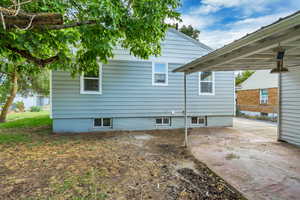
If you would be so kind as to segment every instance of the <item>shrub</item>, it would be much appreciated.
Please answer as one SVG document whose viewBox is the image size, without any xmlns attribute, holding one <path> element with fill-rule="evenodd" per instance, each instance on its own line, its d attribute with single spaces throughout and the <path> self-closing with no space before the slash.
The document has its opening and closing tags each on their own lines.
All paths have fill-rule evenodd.
<svg viewBox="0 0 300 200">
<path fill-rule="evenodd" d="M 30 112 L 40 112 L 42 110 L 41 107 L 37 106 L 33 106 L 30 108 Z"/>
<path fill-rule="evenodd" d="M 23 102 L 21 101 L 19 101 L 15 103 L 15 104 L 16 109 L 14 109 L 18 112 L 25 112 L 25 107 Z"/>
</svg>

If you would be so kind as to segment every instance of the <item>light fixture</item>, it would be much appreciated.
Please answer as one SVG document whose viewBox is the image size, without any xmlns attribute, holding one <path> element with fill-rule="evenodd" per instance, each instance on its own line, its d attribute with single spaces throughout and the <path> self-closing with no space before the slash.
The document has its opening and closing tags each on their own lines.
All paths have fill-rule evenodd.
<svg viewBox="0 0 300 200">
<path fill-rule="evenodd" d="M 279 46 L 275 51 L 277 52 L 276 63 L 277 63 L 277 67 L 273 69 L 272 69 L 270 73 L 281 73 L 288 72 L 288 69 L 284 67 L 283 66 L 283 60 L 285 53 L 285 49 L 283 49 L 283 48 Z"/>
</svg>

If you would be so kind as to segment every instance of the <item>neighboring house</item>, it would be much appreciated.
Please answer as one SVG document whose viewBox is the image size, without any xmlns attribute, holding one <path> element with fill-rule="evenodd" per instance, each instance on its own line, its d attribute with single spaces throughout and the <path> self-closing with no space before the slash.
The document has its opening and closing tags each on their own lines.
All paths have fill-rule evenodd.
<svg viewBox="0 0 300 200">
<path fill-rule="evenodd" d="M 29 110 L 32 106 L 45 106 L 50 104 L 50 100 L 49 97 L 41 95 L 35 94 L 31 94 L 26 96 L 20 95 L 22 94 L 17 94 L 17 95 L 14 100 L 14 103 L 19 102 L 21 102 L 20 101 L 24 103 L 25 110 Z"/>
<path fill-rule="evenodd" d="M 145 130 L 184 128 L 184 91 L 183 84 L 184 78 L 183 73 L 172 73 L 174 69 L 196 58 L 208 54 L 213 49 L 181 33 L 174 29 L 170 29 L 165 39 L 162 43 L 162 55 L 157 58 L 153 57 L 148 60 L 142 60 L 131 56 L 127 50 L 118 48 L 114 51 L 115 57 L 106 64 L 99 64 L 99 72 L 95 74 L 86 74 L 72 78 L 68 72 L 58 71 L 51 71 L 51 89 L 53 128 L 53 132 L 86 132 L 108 130 Z M 187 75 L 188 117 L 188 127 L 221 126 L 232 126 L 234 110 L 234 72 L 206 72 Z"/>
<path fill-rule="evenodd" d="M 271 74 L 269 70 L 259 70 L 254 73 L 246 80 L 236 88 L 236 98 L 238 110 L 243 114 L 251 116 L 260 116 L 275 117 L 277 116 L 278 98 L 278 74 Z"/>
</svg>

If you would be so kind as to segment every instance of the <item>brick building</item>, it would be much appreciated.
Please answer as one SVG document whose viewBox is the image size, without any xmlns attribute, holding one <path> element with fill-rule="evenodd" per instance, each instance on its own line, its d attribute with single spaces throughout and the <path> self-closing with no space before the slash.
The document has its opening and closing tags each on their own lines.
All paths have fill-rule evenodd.
<svg viewBox="0 0 300 200">
<path fill-rule="evenodd" d="M 267 116 L 272 117 L 277 116 L 278 94 L 278 74 L 271 74 L 269 70 L 260 70 L 257 71 L 245 81 L 237 88 L 236 94 L 236 98 L 237 108 L 241 113 L 252 116 Z"/>
</svg>

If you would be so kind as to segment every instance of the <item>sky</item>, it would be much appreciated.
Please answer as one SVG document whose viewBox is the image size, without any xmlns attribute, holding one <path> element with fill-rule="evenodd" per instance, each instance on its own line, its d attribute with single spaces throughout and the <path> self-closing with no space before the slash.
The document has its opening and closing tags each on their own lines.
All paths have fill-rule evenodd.
<svg viewBox="0 0 300 200">
<path fill-rule="evenodd" d="M 183 21 L 178 25 L 191 25 L 201 31 L 199 38 L 200 41 L 213 48 L 219 48 L 235 40 L 240 38 L 248 33 L 250 33 L 279 19 L 300 10 L 300 0 L 181 0 L 182 5 L 179 11 L 182 15 L 181 17 Z"/>
</svg>

